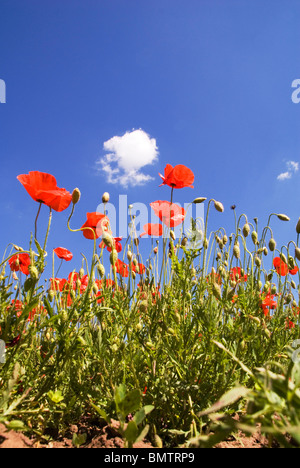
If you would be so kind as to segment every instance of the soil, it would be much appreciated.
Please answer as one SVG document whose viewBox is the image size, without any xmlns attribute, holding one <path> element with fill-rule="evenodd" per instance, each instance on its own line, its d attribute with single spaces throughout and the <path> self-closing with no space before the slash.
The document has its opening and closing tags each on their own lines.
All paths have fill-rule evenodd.
<svg viewBox="0 0 300 468">
<path fill-rule="evenodd" d="M 74 448 L 72 441 L 73 434 L 87 434 L 86 444 L 81 445 L 81 448 L 115 448 L 120 449 L 124 448 L 124 442 L 118 431 L 118 422 L 115 421 L 109 426 L 99 421 L 91 420 L 85 418 L 77 425 L 71 425 L 68 431 L 64 436 L 54 438 L 49 442 L 27 437 L 24 433 L 11 430 L 7 431 L 6 427 L 0 423 L 0 448 Z M 268 448 L 268 440 L 260 435 L 259 431 L 250 437 L 246 437 L 241 433 L 234 437 L 232 436 L 227 440 L 216 445 L 215 448 Z M 142 448 L 153 449 L 154 447 L 149 441 L 145 440 L 139 443 L 134 444 L 134 448 Z"/>
</svg>

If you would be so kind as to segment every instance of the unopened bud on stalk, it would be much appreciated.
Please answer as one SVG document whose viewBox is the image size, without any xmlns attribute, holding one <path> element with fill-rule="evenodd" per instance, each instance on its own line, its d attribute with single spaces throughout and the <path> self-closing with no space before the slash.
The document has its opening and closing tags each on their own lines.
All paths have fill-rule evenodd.
<svg viewBox="0 0 300 468">
<path fill-rule="evenodd" d="M 102 264 L 98 264 L 97 267 L 97 269 L 101 278 L 103 278 L 105 274 L 105 269 L 103 265 Z"/>
<path fill-rule="evenodd" d="M 238 244 L 237 244 L 235 245 L 234 245 L 233 249 L 233 253 L 234 255 L 237 259 L 240 258 L 240 249 Z"/>
<path fill-rule="evenodd" d="M 158 247 L 155 247 L 153 250 L 154 254 L 156 255 L 158 252 Z"/>
<path fill-rule="evenodd" d="M 134 238 L 134 243 L 137 247 L 139 244 L 139 240 L 136 236 L 136 238 Z"/>
<path fill-rule="evenodd" d="M 204 202 L 207 198 L 203 197 L 199 197 L 193 200 L 194 205 L 195 204 L 199 204 Z"/>
<path fill-rule="evenodd" d="M 72 201 L 73 205 L 77 204 L 79 202 L 81 195 L 81 193 L 79 189 L 77 188 L 76 187 L 73 191 L 72 196 Z"/>
<path fill-rule="evenodd" d="M 37 280 L 39 276 L 39 274 L 37 268 L 33 265 L 29 265 L 28 270 L 29 268 L 30 275 L 32 279 Z"/>
<path fill-rule="evenodd" d="M 102 196 L 102 203 L 105 204 L 109 202 L 110 196 L 108 192 L 104 192 Z"/>
<path fill-rule="evenodd" d="M 225 233 L 222 239 L 222 242 L 225 246 L 228 241 L 228 238 L 226 234 Z"/>
<path fill-rule="evenodd" d="M 295 256 L 299 261 L 300 259 L 300 248 L 299 247 L 295 247 Z"/>
<path fill-rule="evenodd" d="M 256 231 L 252 231 L 251 236 L 252 240 L 255 246 L 258 242 L 258 236 Z"/>
<path fill-rule="evenodd" d="M 299 218 L 296 226 L 296 230 L 297 234 L 300 234 L 300 216 Z"/>
<path fill-rule="evenodd" d="M 271 287 L 271 294 L 273 294 L 273 295 L 277 293 L 277 288 L 275 284 L 274 283 Z"/>
<path fill-rule="evenodd" d="M 208 248 L 208 241 L 209 240 L 205 239 L 203 241 L 203 248 L 206 249 Z"/>
<path fill-rule="evenodd" d="M 214 205 L 216 210 L 220 212 L 224 212 L 224 207 L 222 203 L 214 200 Z"/>
<path fill-rule="evenodd" d="M 266 257 L 268 255 L 268 251 L 267 247 L 264 247 L 263 252 Z"/>
<path fill-rule="evenodd" d="M 289 217 L 284 214 L 277 214 L 277 216 L 280 220 L 285 221 L 289 221 L 290 219 Z"/>
<path fill-rule="evenodd" d="M 295 262 L 292 256 L 289 256 L 288 261 L 288 265 L 290 269 L 294 269 L 295 267 Z"/>
<path fill-rule="evenodd" d="M 291 282 L 291 287 L 294 289 L 296 289 L 296 285 L 293 279 Z"/>
<path fill-rule="evenodd" d="M 261 265 L 261 259 L 259 257 L 255 257 L 255 263 L 257 267 L 260 267 Z"/>
<path fill-rule="evenodd" d="M 242 231 L 245 238 L 246 237 L 249 235 L 250 231 L 250 227 L 248 223 L 246 223 L 243 227 Z"/>
<path fill-rule="evenodd" d="M 118 258 L 118 254 L 116 250 L 112 250 L 112 252 L 110 254 L 110 261 L 111 265 L 115 265 L 116 261 L 117 263 Z"/>
<path fill-rule="evenodd" d="M 186 246 L 188 241 L 187 237 L 184 237 L 181 242 L 181 246 L 184 247 Z"/>
<path fill-rule="evenodd" d="M 79 271 L 79 278 L 82 279 L 85 273 L 84 269 L 82 267 Z"/>
<path fill-rule="evenodd" d="M 175 240 L 176 239 L 175 232 L 172 230 L 170 230 L 170 235 L 171 239 Z"/>
<path fill-rule="evenodd" d="M 114 244 L 114 241 L 111 235 L 107 232 L 103 232 L 102 239 L 105 245 L 108 247 L 112 248 Z"/>
<path fill-rule="evenodd" d="M 287 264 L 288 263 L 287 260 L 286 256 L 281 252 L 280 255 L 281 260 L 285 263 Z"/>
<path fill-rule="evenodd" d="M 131 262 L 133 255 L 131 251 L 129 249 L 127 253 L 127 258 L 129 262 Z"/>
<path fill-rule="evenodd" d="M 275 250 L 276 246 L 276 242 L 274 238 L 271 238 L 269 242 L 269 247 L 270 251 L 274 252 L 273 251 Z"/>
</svg>

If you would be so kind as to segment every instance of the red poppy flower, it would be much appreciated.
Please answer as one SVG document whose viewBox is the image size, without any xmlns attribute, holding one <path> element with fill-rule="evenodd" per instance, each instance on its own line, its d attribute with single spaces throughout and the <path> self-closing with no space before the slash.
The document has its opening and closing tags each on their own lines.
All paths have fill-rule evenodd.
<svg viewBox="0 0 300 468">
<path fill-rule="evenodd" d="M 129 275 L 128 265 L 123 262 L 119 258 L 115 264 L 117 273 L 118 273 L 123 277 L 128 277 Z"/>
<path fill-rule="evenodd" d="M 122 237 L 116 237 L 114 238 L 113 239 L 115 248 L 118 253 L 122 251 L 122 244 L 119 242 L 124 238 Z M 100 248 L 107 248 L 107 249 L 110 253 L 112 250 L 112 248 L 108 246 L 103 242 L 105 241 L 101 241 L 101 243 L 99 245 Z"/>
<path fill-rule="evenodd" d="M 20 316 L 22 313 L 23 309 L 23 305 L 22 301 L 18 300 L 12 300 L 10 305 L 8 306 L 6 310 L 9 311 L 11 309 L 16 312 L 17 317 L 21 317 Z"/>
<path fill-rule="evenodd" d="M 186 215 L 186 210 L 173 202 L 172 204 L 168 201 L 161 201 L 159 200 L 154 202 L 150 203 L 151 208 L 153 209 L 155 213 L 166 226 L 173 228 L 179 225 L 183 222 Z"/>
<path fill-rule="evenodd" d="M 55 177 L 49 174 L 37 171 L 33 171 L 28 174 L 19 175 L 17 178 L 32 198 L 36 201 L 44 204 L 56 211 L 60 212 L 68 208 L 72 200 L 72 195 L 66 189 L 57 187 L 57 183 Z"/>
<path fill-rule="evenodd" d="M 103 214 L 97 212 L 93 212 L 91 213 L 87 213 L 87 220 L 81 229 L 83 229 L 83 234 L 85 238 L 94 240 L 94 236 L 93 234 L 94 231 L 96 238 L 98 238 L 102 235 L 103 231 L 108 231 L 109 221 L 107 217 Z M 90 229 L 84 229 L 85 228 L 90 228 Z M 90 231 L 92 230 L 93 232 Z"/>
<path fill-rule="evenodd" d="M 63 278 L 64 279 L 56 278 L 51 278 L 50 281 L 50 290 L 55 291 L 53 290 L 62 292 L 66 283 L 67 283 L 67 280 Z"/>
<path fill-rule="evenodd" d="M 15 346 L 19 341 L 21 337 L 20 333 L 19 335 L 18 335 L 13 339 L 6 343 L 6 348 L 9 348 Z"/>
<path fill-rule="evenodd" d="M 265 316 L 267 316 L 269 313 L 270 309 L 276 309 L 277 307 L 277 303 L 274 299 L 275 295 L 273 295 L 269 293 L 268 292 L 263 300 L 262 299 L 261 306 L 262 308 Z"/>
<path fill-rule="evenodd" d="M 58 247 L 59 248 L 55 248 L 54 251 L 58 257 L 58 258 L 62 259 L 66 261 L 68 261 L 72 260 L 73 256 L 73 254 L 68 250 L 64 248 Z"/>
<path fill-rule="evenodd" d="M 243 281 L 247 281 L 247 276 L 246 274 L 244 275 L 241 274 L 241 268 L 239 267 L 235 267 L 230 270 L 230 276 L 231 280 L 235 281 L 239 280 Z"/>
<path fill-rule="evenodd" d="M 173 165 L 167 164 L 164 171 L 164 176 L 159 174 L 163 181 L 163 183 L 159 186 L 166 185 L 178 189 L 186 187 L 194 188 L 192 184 L 193 184 L 194 180 L 194 173 L 188 168 L 184 165 L 176 165 L 173 169 Z"/>
<path fill-rule="evenodd" d="M 20 271 L 26 275 L 29 275 L 29 268 L 28 268 L 31 262 L 30 259 L 29 255 L 26 253 L 18 253 L 9 259 L 9 264 L 12 271 Z"/>
<path fill-rule="evenodd" d="M 144 232 L 140 234 L 140 237 L 142 237 L 146 235 L 157 237 L 162 235 L 163 233 L 163 227 L 161 224 L 157 223 L 148 223 L 143 226 Z"/>
<path fill-rule="evenodd" d="M 291 270 L 288 266 L 280 257 L 275 257 L 273 260 L 273 264 L 278 274 L 282 276 L 286 276 L 289 273 L 293 275 L 295 275 L 299 270 L 297 266 Z"/>
</svg>

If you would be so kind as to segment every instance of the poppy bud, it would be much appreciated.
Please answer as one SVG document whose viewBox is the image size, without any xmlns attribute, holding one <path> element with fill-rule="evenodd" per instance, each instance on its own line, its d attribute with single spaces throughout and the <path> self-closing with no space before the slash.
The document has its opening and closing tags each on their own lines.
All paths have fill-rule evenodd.
<svg viewBox="0 0 300 468">
<path fill-rule="evenodd" d="M 274 238 L 271 238 L 269 242 L 269 247 L 270 251 L 274 251 L 276 247 L 276 240 L 275 242 Z"/>
<path fill-rule="evenodd" d="M 299 261 L 300 259 L 300 248 L 299 247 L 295 247 L 295 256 Z"/>
<path fill-rule="evenodd" d="M 220 212 L 223 212 L 224 211 L 224 207 L 222 203 L 214 200 L 214 205 L 216 210 Z"/>
<path fill-rule="evenodd" d="M 128 251 L 127 254 L 127 258 L 130 263 L 132 259 L 132 257 L 133 255 L 131 251 Z"/>
<path fill-rule="evenodd" d="M 255 263 L 257 267 L 260 267 L 261 265 L 261 259 L 259 257 L 255 257 Z"/>
<path fill-rule="evenodd" d="M 112 248 L 114 244 L 113 238 L 112 237 L 108 232 L 104 232 L 102 236 L 102 239 L 105 245 L 108 247 Z"/>
<path fill-rule="evenodd" d="M 233 253 L 236 258 L 238 259 L 240 256 L 240 249 L 238 244 L 237 244 L 235 245 L 234 245 L 233 249 Z"/>
<path fill-rule="evenodd" d="M 275 284 L 274 283 L 271 287 L 271 294 L 276 294 L 277 292 L 277 288 Z"/>
<path fill-rule="evenodd" d="M 154 254 L 156 255 L 158 252 L 158 247 L 155 247 L 153 250 Z M 300 249 L 299 248 L 299 250 L 300 250 Z"/>
<path fill-rule="evenodd" d="M 103 277 L 105 274 L 105 269 L 103 265 L 102 264 L 98 264 L 97 267 L 97 269 L 101 278 L 103 278 Z"/>
<path fill-rule="evenodd" d="M 139 239 L 136 237 L 134 240 L 134 243 L 137 247 L 139 244 Z"/>
<path fill-rule="evenodd" d="M 292 256 L 289 256 L 288 261 L 288 265 L 290 269 L 294 269 L 295 267 L 295 262 Z"/>
<path fill-rule="evenodd" d="M 222 242 L 225 246 L 228 241 L 228 238 L 226 234 L 225 234 L 222 239 Z"/>
<path fill-rule="evenodd" d="M 243 227 L 242 231 L 245 238 L 246 237 L 249 235 L 250 231 L 250 227 L 248 223 L 246 223 Z"/>
<path fill-rule="evenodd" d="M 175 240 L 176 238 L 175 234 L 173 230 L 170 230 L 170 235 L 171 239 Z"/>
<path fill-rule="evenodd" d="M 277 216 L 280 220 L 285 221 L 289 221 L 290 219 L 289 217 L 284 214 L 277 214 Z"/>
<path fill-rule="evenodd" d="M 73 191 L 72 196 L 72 201 L 73 205 L 77 204 L 80 199 L 81 195 L 81 193 L 79 189 L 77 188 L 76 187 Z"/>
<path fill-rule="evenodd" d="M 82 267 L 79 271 L 79 278 L 81 279 L 84 275 L 85 272 L 83 268 Z"/>
<path fill-rule="evenodd" d="M 206 249 L 208 248 L 208 243 L 207 239 L 204 239 L 203 242 L 203 248 Z"/>
<path fill-rule="evenodd" d="M 105 204 L 109 202 L 110 196 L 108 192 L 105 192 L 102 196 L 102 203 Z"/>
<path fill-rule="evenodd" d="M 208 198 L 203 197 L 199 197 L 193 200 L 194 205 L 195 204 L 198 204 L 203 202 Z"/>
<path fill-rule="evenodd" d="M 255 245 L 258 243 L 258 236 L 256 231 L 252 231 L 251 236 L 252 240 Z"/>
<path fill-rule="evenodd" d="M 116 250 L 112 250 L 112 252 L 110 254 L 110 261 L 111 265 L 114 265 L 118 259 L 118 255 Z"/>
<path fill-rule="evenodd" d="M 28 270 L 29 268 L 30 275 L 33 280 L 37 280 L 39 276 L 39 275 L 38 271 L 36 267 L 32 265 L 29 265 Z"/>
<path fill-rule="evenodd" d="M 281 252 L 280 255 L 281 260 L 286 264 L 288 263 L 287 260 L 286 256 Z"/>
<path fill-rule="evenodd" d="M 296 285 L 293 279 L 291 282 L 291 287 L 294 289 L 296 289 Z"/>
<path fill-rule="evenodd" d="M 297 234 L 300 234 L 300 216 L 299 218 L 296 226 L 296 230 Z"/>
<path fill-rule="evenodd" d="M 268 251 L 267 247 L 264 247 L 263 252 L 266 257 L 268 255 Z"/>
<path fill-rule="evenodd" d="M 184 247 L 186 246 L 188 241 L 187 237 L 184 237 L 181 242 L 181 246 Z"/>
</svg>

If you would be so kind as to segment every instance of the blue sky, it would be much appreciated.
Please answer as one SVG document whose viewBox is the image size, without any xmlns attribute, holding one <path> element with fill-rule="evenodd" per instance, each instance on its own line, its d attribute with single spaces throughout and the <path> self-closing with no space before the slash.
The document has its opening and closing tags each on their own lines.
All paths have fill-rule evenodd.
<svg viewBox="0 0 300 468">
<path fill-rule="evenodd" d="M 234 227 L 234 217 L 230 205 L 237 204 L 237 214 L 246 213 L 250 222 L 256 216 L 262 229 L 271 212 L 285 213 L 292 219 L 288 224 L 273 218 L 274 236 L 280 245 L 296 239 L 295 226 L 300 214 L 300 171 L 296 171 L 300 156 L 300 104 L 292 101 L 293 81 L 300 78 L 299 56 L 300 50 L 300 1 L 256 0 L 153 0 L 149 2 L 134 0 L 63 0 L 0 0 L 0 78 L 6 82 L 6 104 L 0 104 L 0 155 L 1 159 L 0 236 L 1 252 L 10 241 L 26 249 L 38 206 L 27 194 L 15 177 L 20 174 L 35 170 L 51 173 L 56 177 L 58 185 L 71 191 L 78 186 L 83 194 L 71 223 L 77 229 L 85 222 L 87 212 L 96 211 L 103 192 L 109 191 L 112 203 L 118 205 L 119 195 L 127 195 L 129 203 L 141 202 L 147 205 L 154 200 L 170 200 L 169 187 L 159 187 L 165 164 L 185 164 L 195 172 L 194 189 L 187 188 L 175 191 L 174 200 L 182 204 L 201 196 L 220 200 L 226 209 L 223 214 L 212 211 L 209 226 L 213 230 L 223 225 L 229 233 Z M 88 256 L 93 245 L 80 234 L 69 233 L 66 226 L 69 210 L 54 214 L 48 246 L 49 252 L 58 245 L 74 251 L 74 259 L 66 269 L 80 268 L 82 252 Z M 156 151 L 145 156 L 143 146 L 133 163 L 137 182 L 132 184 L 126 158 L 122 160 L 113 139 L 140 128 L 155 145 Z M 43 236 L 48 211 L 44 206 L 39 221 L 39 236 Z M 105 167 L 100 161 L 107 161 L 107 154 L 113 154 L 113 166 Z M 121 170 L 125 168 L 126 177 L 121 179 Z M 109 175 L 109 168 L 120 170 Z M 103 147 L 109 141 L 110 152 Z"/>
</svg>

